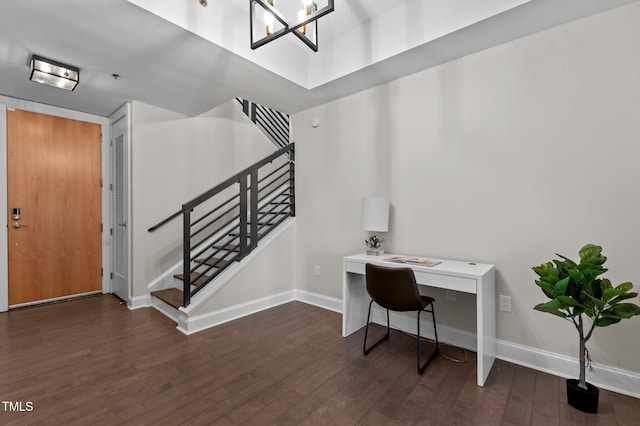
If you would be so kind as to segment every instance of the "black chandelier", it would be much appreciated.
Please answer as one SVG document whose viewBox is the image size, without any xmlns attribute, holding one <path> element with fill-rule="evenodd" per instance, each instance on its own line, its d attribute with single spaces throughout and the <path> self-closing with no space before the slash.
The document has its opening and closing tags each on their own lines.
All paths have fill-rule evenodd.
<svg viewBox="0 0 640 426">
<path fill-rule="evenodd" d="M 327 5 L 319 9 L 317 3 L 313 0 L 296 0 L 302 2 L 302 9 L 297 12 L 296 19 L 290 24 L 285 15 L 276 9 L 274 0 L 250 0 L 250 26 L 251 48 L 255 49 L 291 32 L 316 53 L 318 49 L 318 19 L 334 10 L 334 0 L 327 0 Z M 295 0 L 287 0 L 291 8 Z"/>
</svg>

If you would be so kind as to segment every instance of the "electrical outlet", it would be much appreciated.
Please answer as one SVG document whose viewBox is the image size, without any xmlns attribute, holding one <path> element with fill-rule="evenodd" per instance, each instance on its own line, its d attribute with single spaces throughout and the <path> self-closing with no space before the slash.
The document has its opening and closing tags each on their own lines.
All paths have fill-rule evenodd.
<svg viewBox="0 0 640 426">
<path fill-rule="evenodd" d="M 319 265 L 315 265 L 314 268 L 313 272 L 314 276 L 320 276 L 320 267 Z"/>
<path fill-rule="evenodd" d="M 500 295 L 499 298 L 499 310 L 507 312 L 511 312 L 511 298 L 510 296 Z"/>
<path fill-rule="evenodd" d="M 448 301 L 455 302 L 457 297 L 457 294 L 455 290 L 446 290 L 446 300 Z"/>
</svg>

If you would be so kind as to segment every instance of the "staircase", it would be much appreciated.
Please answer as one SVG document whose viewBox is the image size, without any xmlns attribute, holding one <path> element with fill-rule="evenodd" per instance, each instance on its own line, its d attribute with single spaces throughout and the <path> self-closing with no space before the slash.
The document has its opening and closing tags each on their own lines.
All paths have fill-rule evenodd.
<svg viewBox="0 0 640 426">
<path fill-rule="evenodd" d="M 285 185 L 281 187 L 266 200 L 258 204 L 258 210 L 255 222 L 251 222 L 251 213 L 243 226 L 239 217 L 235 219 L 232 225 L 218 232 L 203 244 L 195 244 L 189 255 L 191 267 L 187 275 L 183 272 L 173 276 L 181 288 L 172 287 L 151 292 L 152 296 L 175 308 L 186 307 L 194 295 L 228 268 L 239 262 L 250 253 L 251 249 L 257 247 L 257 243 L 265 237 L 286 219 L 293 216 L 291 188 Z M 255 223 L 255 233 L 251 233 Z M 242 233 L 241 226 L 246 230 Z M 188 288 L 187 294 L 184 288 Z"/>
<path fill-rule="evenodd" d="M 183 221 L 183 260 L 181 269 L 151 292 L 153 305 L 167 315 L 177 320 L 179 310 L 183 312 L 205 287 L 210 286 L 227 271 L 239 267 L 240 262 L 256 249 L 261 241 L 287 220 L 295 216 L 295 166 L 294 144 L 283 143 L 282 136 L 289 138 L 287 114 L 271 113 L 273 119 L 284 119 L 287 124 L 279 123 L 277 132 L 273 130 L 267 136 L 279 147 L 277 151 L 183 205 L 181 209 L 148 230 L 154 232 L 168 222 L 182 215 Z M 246 101 L 239 100 L 245 111 L 255 111 L 260 107 Z M 257 126 L 264 132 L 264 126 Z"/>
<path fill-rule="evenodd" d="M 278 148 L 282 148 L 289 143 L 290 135 L 290 120 L 288 115 L 283 113 L 241 98 L 236 98 L 236 102 L 241 106 L 244 113 L 272 142 Z"/>
</svg>

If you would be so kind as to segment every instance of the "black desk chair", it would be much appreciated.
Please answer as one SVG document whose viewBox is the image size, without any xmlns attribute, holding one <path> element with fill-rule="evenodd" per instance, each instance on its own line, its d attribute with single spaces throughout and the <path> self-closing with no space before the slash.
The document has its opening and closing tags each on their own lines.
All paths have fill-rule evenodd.
<svg viewBox="0 0 640 426">
<path fill-rule="evenodd" d="M 366 264 L 366 284 L 368 293 L 372 299 L 369 305 L 363 350 L 364 355 L 368 354 L 373 348 L 389 338 L 390 327 L 389 318 L 389 310 L 404 312 L 411 311 L 417 311 L 417 360 L 418 374 L 422 374 L 427 366 L 439 352 L 439 347 L 433 303 L 436 299 L 420 295 L 413 271 L 409 268 L 395 268 Z M 420 315 L 423 311 L 432 313 L 436 346 L 434 351 L 422 366 L 420 360 L 421 356 L 420 345 L 421 341 L 420 334 Z M 374 301 L 387 311 L 387 330 L 385 335 L 370 347 L 366 347 L 372 305 Z M 432 309 L 426 309 L 429 305 Z"/>
</svg>

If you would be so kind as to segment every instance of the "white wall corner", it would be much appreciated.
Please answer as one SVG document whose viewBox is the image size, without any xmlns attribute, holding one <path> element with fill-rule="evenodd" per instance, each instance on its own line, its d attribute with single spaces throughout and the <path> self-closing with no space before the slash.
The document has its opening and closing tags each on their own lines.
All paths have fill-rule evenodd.
<svg viewBox="0 0 640 426">
<path fill-rule="evenodd" d="M 343 300 L 319 294 L 297 289 L 295 292 L 295 300 L 299 301 L 315 306 L 319 307 L 342 314 L 343 310 Z"/>
<path fill-rule="evenodd" d="M 151 297 L 149 294 L 141 296 L 138 296 L 131 298 L 128 308 L 131 310 L 133 310 L 145 307 L 150 307 L 152 306 Z"/>
</svg>

